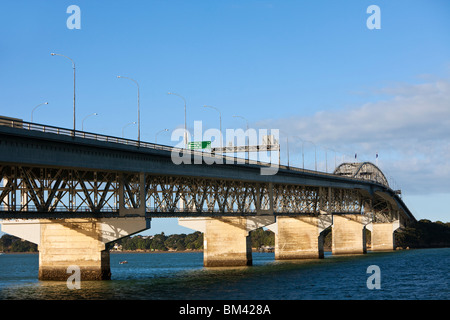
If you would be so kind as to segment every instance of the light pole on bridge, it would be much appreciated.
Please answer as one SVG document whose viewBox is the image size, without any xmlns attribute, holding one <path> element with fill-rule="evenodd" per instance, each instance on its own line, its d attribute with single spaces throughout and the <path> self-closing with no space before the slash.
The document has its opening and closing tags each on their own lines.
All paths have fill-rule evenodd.
<svg viewBox="0 0 450 320">
<path fill-rule="evenodd" d="M 93 113 L 89 115 L 87 115 L 87 116 L 83 118 L 82 123 L 82 131 L 84 131 L 84 121 L 91 116 L 95 116 L 99 114 L 97 113 Z"/>
<path fill-rule="evenodd" d="M 122 76 L 117 76 L 117 78 L 121 78 L 128 79 L 132 81 L 136 84 L 137 88 L 137 114 L 138 122 L 137 120 L 138 128 L 138 146 L 140 142 L 140 92 L 139 85 L 137 81 L 131 78 Z"/>
<path fill-rule="evenodd" d="M 158 131 L 155 135 L 155 145 L 157 142 L 157 137 L 159 133 L 160 135 L 160 133 L 169 131 L 169 129 L 165 129 Z"/>
<path fill-rule="evenodd" d="M 74 134 L 75 136 L 76 124 L 76 111 L 75 104 L 76 100 L 75 89 L 75 73 L 76 69 L 75 66 L 75 62 L 71 58 L 64 55 L 55 53 L 51 53 L 52 56 L 56 56 L 55 55 L 64 57 L 68 59 L 72 62 L 73 70 L 73 128 Z"/>
<path fill-rule="evenodd" d="M 286 135 L 287 151 L 287 165 L 289 168 L 289 135 L 285 132 L 283 130 L 279 130 Z M 279 164 L 281 165 L 281 161 Z"/>
<path fill-rule="evenodd" d="M 292 136 L 295 138 L 297 138 L 301 140 L 302 142 L 302 166 L 303 170 L 305 169 L 304 164 L 304 140 L 297 136 Z"/>
<path fill-rule="evenodd" d="M 315 151 L 315 171 L 317 171 L 317 147 L 315 143 L 309 140 L 304 140 L 298 137 L 298 136 L 295 137 L 299 138 L 301 140 L 302 140 L 302 150 L 303 148 L 303 142 L 308 142 L 314 145 Z"/>
<path fill-rule="evenodd" d="M 33 122 L 33 113 L 37 107 L 38 108 L 40 106 L 45 104 L 46 106 L 48 103 L 49 102 L 46 102 L 42 103 L 34 107 L 31 113 L 31 122 Z"/>
<path fill-rule="evenodd" d="M 207 108 L 211 108 L 216 110 L 219 114 L 219 118 L 220 134 L 220 146 L 223 153 L 223 145 L 222 128 L 222 120 L 221 113 L 219 109 L 213 106 L 204 105 L 203 107 Z"/>
<path fill-rule="evenodd" d="M 247 150 L 247 158 L 250 162 L 249 147 L 250 141 L 249 143 L 250 137 L 247 137 L 248 134 L 249 136 L 249 124 L 248 119 L 245 118 L 245 117 L 237 115 L 233 115 L 233 117 L 237 118 L 241 118 L 245 120 L 246 122 L 246 127 L 247 131 L 245 137 L 247 141 L 246 140 Z M 248 144 L 247 142 L 248 140 Z"/>
<path fill-rule="evenodd" d="M 167 93 L 170 95 L 174 95 L 180 97 L 184 102 L 184 138 L 185 150 L 187 147 L 187 119 L 186 114 L 187 116 L 186 107 L 186 99 L 182 96 L 176 93 L 170 92 Z"/>
<path fill-rule="evenodd" d="M 136 121 L 129 123 L 123 126 L 122 129 L 122 138 L 124 138 L 124 129 L 128 126 L 134 124 L 136 124 Z"/>
</svg>

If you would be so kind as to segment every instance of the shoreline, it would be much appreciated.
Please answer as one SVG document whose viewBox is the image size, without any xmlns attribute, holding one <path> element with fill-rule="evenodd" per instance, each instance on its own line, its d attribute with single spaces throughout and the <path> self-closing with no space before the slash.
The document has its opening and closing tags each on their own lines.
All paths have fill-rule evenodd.
<svg viewBox="0 0 450 320">
<path fill-rule="evenodd" d="M 168 251 L 156 250 L 153 251 L 149 250 L 124 250 L 120 251 L 111 251 L 108 253 L 113 254 L 119 253 L 117 254 L 130 253 L 194 253 L 203 252 L 203 250 L 166 250 Z"/>
<path fill-rule="evenodd" d="M 203 250 L 186 250 L 178 251 L 174 250 L 162 251 L 130 250 L 123 251 L 110 251 L 109 254 L 125 254 L 130 253 L 149 254 L 147 253 L 154 254 L 180 253 L 203 253 Z M 407 248 L 397 247 L 391 251 L 393 252 L 398 251 L 409 250 L 432 249 L 437 249 L 450 248 L 450 246 L 437 246 L 433 247 L 420 247 L 416 248 L 406 247 Z M 39 254 L 39 252 L 0 252 L 0 256 L 4 254 L 6 255 L 23 254 Z M 253 249 L 252 252 L 269 253 L 273 253 L 274 251 L 261 250 Z M 331 248 L 329 249 L 325 249 L 324 252 L 332 252 Z M 372 252 L 368 247 L 367 249 L 368 252 Z M 389 252 L 388 250 L 384 252 Z"/>
</svg>

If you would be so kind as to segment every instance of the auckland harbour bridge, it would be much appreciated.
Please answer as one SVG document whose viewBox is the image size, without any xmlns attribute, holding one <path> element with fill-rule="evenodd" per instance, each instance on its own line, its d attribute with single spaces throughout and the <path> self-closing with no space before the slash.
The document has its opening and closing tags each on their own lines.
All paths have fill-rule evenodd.
<svg viewBox="0 0 450 320">
<path fill-rule="evenodd" d="M 416 220 L 400 196 L 399 191 L 391 188 L 383 172 L 371 162 L 342 163 L 331 173 L 308 170 L 277 164 L 273 174 L 263 174 L 274 169 L 273 164 L 221 155 L 218 148 L 215 154 L 33 123 L 12 118 L 0 117 L 0 220 L 2 231 L 37 244 L 39 252 L 39 278 L 43 280 L 67 280 L 67 266 L 76 265 L 80 267 L 82 279 L 101 280 L 111 278 L 108 243 L 150 228 L 152 219 L 166 217 L 178 218 L 179 224 L 204 233 L 204 263 L 205 267 L 252 265 L 249 231 L 265 227 L 275 232 L 275 259 L 323 258 L 323 230 L 332 227 L 332 254 L 362 254 L 366 252 L 365 229 L 371 230 L 372 250 L 394 250 L 394 231 Z M 174 162 L 174 154 L 183 157 L 183 163 Z M 266 151 L 275 146 L 265 145 Z M 253 151 L 250 145 L 246 151 Z"/>
</svg>

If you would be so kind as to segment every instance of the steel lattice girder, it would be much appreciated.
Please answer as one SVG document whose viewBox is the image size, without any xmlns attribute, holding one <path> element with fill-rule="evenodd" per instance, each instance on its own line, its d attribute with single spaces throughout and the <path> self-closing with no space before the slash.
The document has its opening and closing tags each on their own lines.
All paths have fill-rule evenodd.
<svg viewBox="0 0 450 320">
<path fill-rule="evenodd" d="M 145 210 L 138 212 L 150 215 L 194 216 L 203 214 L 232 215 L 259 214 L 286 215 L 333 213 L 366 213 L 368 209 L 380 219 L 386 219 L 399 212 L 391 203 L 382 197 L 355 189 L 310 186 L 291 184 L 278 184 L 247 181 L 179 176 L 147 175 L 141 173 L 117 172 L 10 165 L 0 165 L 2 181 L 0 189 L 0 210 L 4 213 L 34 213 L 37 218 L 43 213 L 67 212 L 74 215 L 90 213 L 117 214 L 122 210 L 138 210 L 145 202 Z"/>
</svg>

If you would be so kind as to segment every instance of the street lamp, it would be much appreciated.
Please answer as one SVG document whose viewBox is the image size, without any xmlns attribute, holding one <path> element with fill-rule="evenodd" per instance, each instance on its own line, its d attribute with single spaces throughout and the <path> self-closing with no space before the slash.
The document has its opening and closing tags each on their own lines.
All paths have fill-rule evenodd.
<svg viewBox="0 0 450 320">
<path fill-rule="evenodd" d="M 236 115 L 233 115 L 233 117 L 237 118 L 241 118 L 245 120 L 246 122 L 246 127 L 247 131 L 245 136 L 249 135 L 249 127 L 248 120 L 244 117 Z M 249 157 L 249 143 L 250 137 L 248 137 L 248 143 L 246 143 L 247 145 L 247 156 L 248 160 L 250 160 Z M 247 140 L 247 137 L 246 138 Z"/>
<path fill-rule="evenodd" d="M 55 55 L 64 57 L 68 59 L 72 62 L 73 70 L 73 129 L 75 135 L 76 125 L 76 120 L 75 103 L 76 99 L 75 92 L 75 65 L 74 61 L 70 58 L 64 55 L 55 53 L 51 53 L 52 56 L 56 56 Z"/>
<path fill-rule="evenodd" d="M 335 169 L 336 167 L 337 162 L 336 159 L 336 150 L 332 149 L 333 148 L 324 147 L 324 148 L 326 151 L 326 172 L 328 172 L 327 169 L 327 150 L 329 150 L 333 151 L 335 156 L 334 155 L 335 160 L 334 158 L 335 162 L 334 160 L 335 164 Z"/>
<path fill-rule="evenodd" d="M 117 76 L 117 78 L 123 78 L 128 79 L 134 82 L 137 86 L 137 102 L 138 110 L 137 108 L 138 116 L 138 122 L 137 120 L 138 128 L 138 143 L 140 143 L 140 100 L 139 85 L 137 81 L 131 78 L 122 76 Z"/>
<path fill-rule="evenodd" d="M 223 148 L 223 143 L 222 139 L 223 141 L 222 132 L 222 122 L 221 113 L 219 109 L 213 106 L 209 106 L 206 105 L 202 106 L 206 108 L 210 108 L 214 109 L 219 112 L 220 131 L 220 144 L 222 150 Z M 223 153 L 223 150 L 222 151 Z"/>
<path fill-rule="evenodd" d="M 305 169 L 304 166 L 304 140 L 297 136 L 294 136 L 294 138 L 297 138 L 301 140 L 302 142 L 302 162 L 303 170 Z"/>
<path fill-rule="evenodd" d="M 187 146 L 187 131 L 186 114 L 186 99 L 182 96 L 176 93 L 170 92 L 167 93 L 170 95 L 174 95 L 179 97 L 183 99 L 184 103 L 184 137 L 185 149 Z"/>
<path fill-rule="evenodd" d="M 300 139 L 301 140 L 302 140 L 302 154 L 303 152 L 303 142 L 309 142 L 314 145 L 315 149 L 315 171 L 317 171 L 317 147 L 315 143 L 311 141 L 307 140 L 304 140 L 300 138 L 298 136 L 294 136 Z M 303 168 L 304 166 L 304 156 L 303 158 Z"/>
<path fill-rule="evenodd" d="M 85 117 L 82 121 L 82 131 L 84 131 L 84 122 L 87 118 L 91 116 L 95 116 L 99 114 L 96 113 L 93 113 Z"/>
<path fill-rule="evenodd" d="M 280 131 L 286 135 L 287 151 L 287 165 L 289 168 L 289 143 L 288 134 L 281 130 Z M 280 163 L 281 165 L 281 162 Z"/>
<path fill-rule="evenodd" d="M 46 102 L 42 103 L 33 108 L 32 112 L 31 113 L 31 122 L 33 122 L 33 114 L 34 110 L 40 106 L 45 104 L 46 106 L 48 103 L 49 102 Z"/>
<path fill-rule="evenodd" d="M 129 123 L 124 126 L 123 125 L 122 132 L 122 138 L 124 138 L 124 129 L 128 126 L 134 124 L 136 124 L 136 121 Z"/>
<path fill-rule="evenodd" d="M 241 118 L 245 120 L 246 122 L 246 128 L 248 131 L 249 127 L 248 120 L 244 117 L 236 115 L 233 115 L 233 117 L 237 118 Z"/>
<path fill-rule="evenodd" d="M 157 135 L 161 133 L 162 132 L 166 132 L 170 130 L 168 129 L 164 129 L 160 131 L 158 131 L 155 135 L 155 145 L 157 142 Z"/>
</svg>

